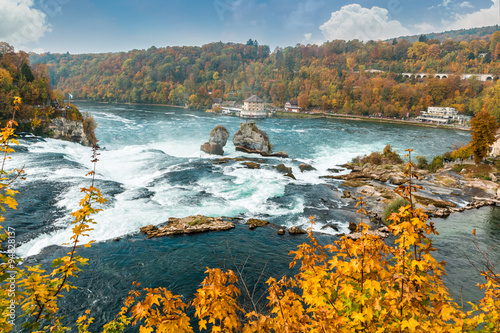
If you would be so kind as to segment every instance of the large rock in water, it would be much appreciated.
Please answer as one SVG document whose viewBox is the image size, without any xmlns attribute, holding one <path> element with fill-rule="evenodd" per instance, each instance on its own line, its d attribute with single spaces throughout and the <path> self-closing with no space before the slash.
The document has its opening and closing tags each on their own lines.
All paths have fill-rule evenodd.
<svg viewBox="0 0 500 333">
<path fill-rule="evenodd" d="M 233 143 L 237 150 L 252 153 L 271 154 L 272 149 L 267 134 L 263 131 L 259 130 L 255 124 L 251 122 L 249 123 L 242 123 L 239 131 L 234 135 L 233 139 Z"/>
<path fill-rule="evenodd" d="M 223 126 L 222 125 L 218 125 L 214 127 L 210 133 L 210 137 L 209 142 L 213 143 L 217 143 L 221 145 L 223 147 L 225 146 L 229 137 L 229 133 L 227 129 Z"/>
<path fill-rule="evenodd" d="M 227 142 L 229 137 L 229 133 L 225 127 L 217 124 L 211 132 L 209 142 L 204 143 L 200 148 L 203 151 L 210 154 L 221 155 L 224 153 L 223 148 Z"/>
</svg>

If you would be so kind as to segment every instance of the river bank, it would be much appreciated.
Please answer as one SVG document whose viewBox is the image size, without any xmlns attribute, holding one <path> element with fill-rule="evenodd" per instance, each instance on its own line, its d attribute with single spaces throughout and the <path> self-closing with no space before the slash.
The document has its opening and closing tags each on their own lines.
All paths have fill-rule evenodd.
<svg viewBox="0 0 500 333">
<path fill-rule="evenodd" d="M 434 172 L 417 168 L 413 171 L 417 176 L 411 180 L 416 187 L 412 196 L 415 207 L 423 209 L 426 214 L 433 218 L 445 218 L 454 213 L 461 213 L 468 210 L 476 209 L 486 206 L 499 206 L 500 183 L 496 170 L 493 166 L 483 174 L 471 170 L 481 168 L 473 165 L 449 163 Z M 351 201 L 359 197 L 364 197 L 369 207 L 371 220 L 376 224 L 385 223 L 383 216 L 384 208 L 400 196 L 396 192 L 399 185 L 408 185 L 407 177 L 404 173 L 405 164 L 392 164 L 373 165 L 369 163 L 358 165 L 354 163 L 349 163 L 343 166 L 350 169 L 350 173 L 337 176 L 324 176 L 328 178 L 342 180 L 341 186 L 346 188 L 343 198 L 352 199 L 346 201 Z M 348 204 L 352 209 L 353 202 Z"/>
<path fill-rule="evenodd" d="M 402 119 L 393 119 L 383 118 L 368 116 L 363 116 L 339 114 L 324 112 L 298 113 L 284 112 L 275 112 L 272 116 L 279 118 L 306 119 L 340 119 L 356 121 L 362 121 L 379 123 L 396 124 L 403 124 L 415 126 L 444 129 L 451 129 L 465 131 L 470 131 L 470 127 L 464 127 L 451 124 L 449 125 L 442 125 L 425 123 L 419 122 L 413 119 L 404 120 Z"/>
</svg>

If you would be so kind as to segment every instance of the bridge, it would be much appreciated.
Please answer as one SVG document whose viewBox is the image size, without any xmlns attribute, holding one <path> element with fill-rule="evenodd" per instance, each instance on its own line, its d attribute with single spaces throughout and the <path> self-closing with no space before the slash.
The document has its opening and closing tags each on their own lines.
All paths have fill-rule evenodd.
<svg viewBox="0 0 500 333">
<path fill-rule="evenodd" d="M 429 78 L 436 77 L 440 79 L 445 79 L 450 77 L 451 76 L 455 75 L 456 74 L 442 73 L 431 74 L 427 73 L 401 73 L 401 75 L 407 78 L 411 78 L 414 77 L 418 79 Z M 495 78 L 493 74 L 463 74 L 459 76 L 464 80 L 471 78 L 471 77 L 475 77 L 480 81 L 486 82 L 487 81 L 491 81 Z"/>
</svg>

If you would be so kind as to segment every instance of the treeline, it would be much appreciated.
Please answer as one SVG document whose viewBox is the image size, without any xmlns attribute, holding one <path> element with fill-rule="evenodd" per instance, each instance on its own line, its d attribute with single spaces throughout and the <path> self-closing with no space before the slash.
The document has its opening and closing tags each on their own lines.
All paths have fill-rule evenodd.
<svg viewBox="0 0 500 333">
<path fill-rule="evenodd" d="M 299 106 L 305 109 L 320 109 L 349 114 L 395 117 L 417 116 L 430 106 L 448 106 L 457 108 L 463 114 L 473 114 L 481 110 L 485 102 L 484 97 L 493 86 L 494 82 L 481 82 L 475 78 L 463 80 L 458 76 L 451 75 L 448 79 L 429 78 L 423 79 L 407 78 L 399 73 L 414 72 L 459 74 L 468 73 L 475 74 L 488 72 L 496 75 L 500 74 L 500 32 L 496 31 L 490 36 L 468 42 L 446 41 L 424 38 L 411 44 L 404 39 L 389 41 L 365 42 L 336 40 L 319 45 L 298 45 L 294 47 L 277 48 L 271 53 L 269 47 L 250 40 L 245 44 L 213 43 L 199 47 L 168 47 L 117 53 L 72 55 L 68 54 L 53 54 L 31 55 L 32 62 L 47 64 L 52 84 L 78 98 L 99 101 L 183 105 L 201 109 L 210 107 L 212 98 L 221 98 L 241 102 L 252 94 L 257 94 L 267 102 L 279 107 L 289 100 L 298 100 Z"/>
<path fill-rule="evenodd" d="M 454 30 L 437 33 L 430 33 L 425 35 L 429 39 L 436 39 L 443 42 L 449 39 L 460 42 L 465 41 L 469 42 L 474 39 L 479 39 L 487 37 L 491 37 L 493 33 L 500 30 L 500 26 L 497 25 L 493 26 L 485 27 L 466 29 Z M 407 36 L 401 37 L 412 43 L 420 39 L 420 35 L 415 35 L 411 36 Z"/>
<path fill-rule="evenodd" d="M 50 85 L 50 79 L 48 73 L 48 67 L 43 64 L 37 64 L 30 67 L 29 54 L 23 51 L 16 52 L 12 46 L 4 42 L 0 42 L 0 121 L 10 120 L 14 112 L 14 97 L 21 97 L 23 103 L 16 112 L 16 120 L 32 119 L 35 118 L 35 111 L 32 105 L 44 105 L 50 102 L 54 95 Z"/>
</svg>

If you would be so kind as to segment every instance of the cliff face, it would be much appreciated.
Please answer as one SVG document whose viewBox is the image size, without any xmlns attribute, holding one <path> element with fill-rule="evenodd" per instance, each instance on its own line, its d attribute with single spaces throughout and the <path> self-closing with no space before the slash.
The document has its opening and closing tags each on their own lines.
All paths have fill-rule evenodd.
<svg viewBox="0 0 500 333">
<path fill-rule="evenodd" d="M 48 127 L 50 136 L 57 139 L 61 139 L 69 141 L 81 143 L 82 145 L 89 146 L 90 144 L 84 131 L 83 125 L 82 121 L 76 121 L 70 120 L 63 118 L 56 118 L 51 120 Z"/>
</svg>

